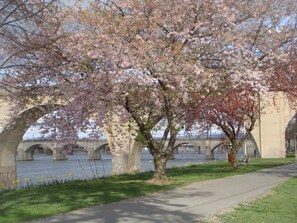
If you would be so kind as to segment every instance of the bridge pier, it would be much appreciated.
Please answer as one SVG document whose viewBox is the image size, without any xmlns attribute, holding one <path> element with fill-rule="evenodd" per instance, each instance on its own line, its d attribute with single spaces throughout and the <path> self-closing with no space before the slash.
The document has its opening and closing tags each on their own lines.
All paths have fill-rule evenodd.
<svg viewBox="0 0 297 223">
<path fill-rule="evenodd" d="M 142 146 L 143 148 L 142 144 L 135 141 L 131 151 L 130 152 L 128 158 L 128 172 L 131 173 L 137 173 L 141 171 L 141 160 Z"/>
<path fill-rule="evenodd" d="M 21 149 L 18 149 L 17 152 L 17 156 L 19 161 L 32 161 L 33 159 L 33 155 L 34 151 L 32 152 L 27 152 Z"/>
<path fill-rule="evenodd" d="M 11 188 L 15 187 L 17 185 L 14 183 L 16 180 L 16 176 L 15 169 L 16 167 L 12 165 L 10 166 L 1 166 L 0 173 L 0 189 Z"/>
<path fill-rule="evenodd" d="M 195 148 L 195 153 L 197 154 L 201 154 L 201 150 L 200 146 L 197 148 Z"/>
<path fill-rule="evenodd" d="M 126 174 L 128 171 L 128 154 L 120 153 L 115 153 L 117 154 L 112 154 L 112 175 L 117 175 Z"/>
<path fill-rule="evenodd" d="M 6 147 L 5 145 L 4 148 L 2 148 L 0 146 L 0 189 L 11 188 L 12 188 L 16 187 L 16 183 L 15 185 L 16 179 L 16 155 L 15 150 L 9 150 L 9 145 Z"/>
<path fill-rule="evenodd" d="M 65 160 L 66 159 L 66 155 L 60 152 L 59 149 L 55 148 L 57 149 L 53 149 L 53 160 Z"/>
<path fill-rule="evenodd" d="M 201 149 L 200 145 L 199 145 L 195 143 L 193 144 L 194 146 L 194 150 L 196 154 L 201 154 Z"/>
<path fill-rule="evenodd" d="M 214 154 L 212 150 L 212 144 L 210 139 L 208 139 L 204 141 L 205 153 L 206 158 L 207 160 L 211 160 L 214 159 Z"/>
<path fill-rule="evenodd" d="M 98 150 L 94 150 L 97 148 L 89 148 L 88 150 L 87 148 L 88 155 L 88 159 L 91 160 L 100 160 L 102 159 L 101 154 L 99 148 Z"/>
<path fill-rule="evenodd" d="M 205 146 L 205 155 L 207 160 L 211 160 L 214 159 L 214 154 L 211 147 L 209 146 Z"/>
</svg>

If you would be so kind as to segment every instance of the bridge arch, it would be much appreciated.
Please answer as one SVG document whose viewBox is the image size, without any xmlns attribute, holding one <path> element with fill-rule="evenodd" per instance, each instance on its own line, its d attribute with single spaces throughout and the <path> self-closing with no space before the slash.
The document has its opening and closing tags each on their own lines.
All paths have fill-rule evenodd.
<svg viewBox="0 0 297 223">
<path fill-rule="evenodd" d="M 18 160 L 27 160 L 29 161 L 34 159 L 34 153 L 36 150 L 37 149 L 42 149 L 46 154 L 46 150 L 50 150 L 52 154 L 54 151 L 53 149 L 45 145 L 41 144 L 34 144 L 29 146 L 23 150 L 18 149 L 17 151 L 18 153 Z"/>
<path fill-rule="evenodd" d="M 259 156 L 259 152 L 252 135 L 251 135 L 246 142 L 246 148 L 243 146 L 239 151 L 239 156 L 240 154 L 241 153 L 245 153 L 251 157 L 257 157 Z M 224 142 L 220 142 L 211 148 L 210 152 L 208 152 L 207 157 L 207 159 L 213 159 L 215 158 L 214 151 L 219 148 L 221 147 L 223 152 L 224 151 L 226 150 L 222 147 L 224 146 L 228 146 L 223 144 L 225 144 Z M 246 149 L 246 151 L 244 150 Z"/>
<path fill-rule="evenodd" d="M 79 147 L 84 148 L 87 153 L 89 161 L 90 160 L 100 160 L 101 158 L 101 151 L 107 147 L 109 148 L 109 142 L 106 140 L 93 140 L 95 139 L 88 140 L 82 139 L 84 140 L 78 140 L 75 144 Z M 112 153 L 110 149 L 108 150 L 111 156 L 112 154 Z"/>
<path fill-rule="evenodd" d="M 222 142 L 220 143 L 219 143 L 212 148 L 211 151 L 213 154 L 214 152 L 214 151 L 225 144 L 226 143 Z"/>
<path fill-rule="evenodd" d="M 87 149 L 88 157 L 89 160 L 101 160 L 102 158 L 102 150 L 106 150 L 104 149 L 108 148 L 108 154 L 111 155 L 112 155 L 110 148 L 109 150 L 109 145 L 108 143 L 104 143 L 98 146 L 94 145 L 95 146 L 90 147 Z M 96 144 L 98 144 L 97 142 Z"/>
<path fill-rule="evenodd" d="M 260 151 L 258 146 L 254 138 L 253 134 L 251 134 L 245 143 L 242 147 L 241 150 L 250 157 L 260 157 Z"/>
<path fill-rule="evenodd" d="M 214 153 L 215 150 L 224 144 L 224 142 L 220 141 L 216 144 L 214 145 L 216 146 L 211 146 L 210 142 L 206 143 L 209 145 L 207 146 L 205 146 L 205 156 L 207 160 L 211 160 L 215 158 Z"/>
<path fill-rule="evenodd" d="M 289 153 L 295 153 L 296 160 L 297 158 L 297 114 L 294 114 L 291 118 L 287 124 L 285 134 L 285 138 L 286 152 Z"/>
<path fill-rule="evenodd" d="M 33 123 L 43 116 L 54 111 L 61 109 L 65 105 L 61 104 L 56 104 L 28 105 L 28 109 L 19 113 L 17 117 L 12 122 L 8 123 L 6 120 L 10 113 L 11 103 L 8 103 L 6 99 L 10 95 L 6 94 L 0 94 L 0 102 L 1 100 L 0 110 L 1 114 L 0 119 L 0 142 L 0 187 L 15 187 L 12 182 L 16 180 L 16 153 L 18 146 L 21 141 L 24 134 Z M 135 143 L 136 128 L 136 124 L 130 120 L 124 123 L 122 123 L 120 118 L 115 114 L 111 113 L 107 118 L 106 123 L 102 128 L 102 132 L 105 136 L 110 147 L 112 155 L 112 173 L 116 175 L 138 170 L 140 169 L 140 159 L 138 147 Z M 94 151 L 94 147 L 88 151 Z M 31 123 L 26 122 L 29 119 Z"/>
<path fill-rule="evenodd" d="M 13 186 L 12 183 L 16 178 L 16 152 L 19 144 L 22 140 L 22 138 L 25 133 L 31 125 L 27 120 L 29 119 L 32 123 L 37 121 L 40 118 L 48 113 L 53 112 L 51 111 L 57 110 L 62 106 L 58 105 L 39 105 L 41 106 L 36 106 L 28 109 L 20 113 L 14 120 L 14 121 L 7 124 L 0 134 L 0 162 L 1 166 L 0 179 L 0 183 L 5 185 L 5 186 L 9 187 Z"/>
<path fill-rule="evenodd" d="M 196 153 L 200 153 L 201 151 L 201 147 L 203 147 L 202 144 L 203 144 L 202 140 L 192 139 L 190 140 L 177 140 L 176 142 L 177 144 L 173 147 L 176 149 L 181 146 L 186 145 L 191 145 L 188 147 L 193 147 L 193 148 L 195 152 Z"/>
<path fill-rule="evenodd" d="M 111 154 L 110 147 L 109 149 L 109 144 L 107 143 L 105 143 L 99 146 L 94 149 L 95 152 L 99 151 L 101 153 L 104 149 L 105 151 L 104 152 L 108 153 L 106 154 Z"/>
<path fill-rule="evenodd" d="M 174 150 L 176 150 L 180 147 L 185 145 L 192 144 L 188 142 L 177 142 L 179 143 L 174 146 Z"/>
<path fill-rule="evenodd" d="M 173 147 L 176 148 L 177 148 L 184 145 L 191 144 L 187 142 L 179 142 L 178 144 Z"/>
</svg>

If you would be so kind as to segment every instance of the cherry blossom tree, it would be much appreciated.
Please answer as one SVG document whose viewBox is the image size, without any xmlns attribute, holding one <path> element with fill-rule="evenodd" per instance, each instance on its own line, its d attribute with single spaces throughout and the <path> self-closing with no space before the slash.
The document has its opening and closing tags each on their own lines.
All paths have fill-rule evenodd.
<svg viewBox="0 0 297 223">
<path fill-rule="evenodd" d="M 65 65 L 65 60 L 61 59 L 61 55 L 58 48 L 54 44 L 66 35 L 63 27 L 61 27 L 64 22 L 64 18 L 65 14 L 61 11 L 56 0 L 17 0 L 15 1 L 5 0 L 0 2 L 0 40 L 1 44 L 0 55 L 0 87 L 10 93 L 14 100 L 22 100 L 22 103 L 17 103 L 17 107 L 12 114 L 16 115 L 20 111 L 26 108 L 26 104 L 35 102 L 40 104 L 43 99 L 36 97 L 35 89 L 48 89 L 53 90 L 52 84 L 49 79 L 45 78 L 50 76 L 44 73 L 55 73 L 63 62 Z M 52 101 L 56 102 L 57 98 Z M 44 55 L 43 59 L 40 55 Z"/>
<path fill-rule="evenodd" d="M 297 80 L 297 59 L 296 55 L 297 49 L 295 49 L 293 54 L 292 52 L 291 57 L 292 58 L 288 61 L 280 63 L 276 65 L 276 70 L 274 75 L 274 79 L 268 80 L 268 82 L 272 91 L 280 91 L 284 92 L 288 99 L 292 108 L 292 109 L 296 110 L 297 106 L 296 102 L 297 94 L 297 86 L 296 88 Z"/>
<path fill-rule="evenodd" d="M 50 10 L 54 9 L 55 0 L 13 0 L 15 1 L 8 0 L 4 0 L 0 2 L 0 40 L 1 44 L 0 59 L 0 68 L 3 69 L 9 68 L 13 63 L 15 58 L 21 57 L 25 55 L 29 52 L 41 47 L 36 41 L 37 37 L 41 37 L 38 31 L 37 27 L 43 24 L 44 26 L 45 17 L 46 13 Z M 47 22 L 51 22 L 48 19 Z M 46 38 L 45 36 L 42 37 Z"/>
<path fill-rule="evenodd" d="M 219 126 L 225 134 L 231 146 L 227 147 L 228 155 L 228 161 L 232 166 L 236 166 L 236 155 L 239 149 L 247 138 L 254 126 L 256 121 L 260 114 L 262 109 L 259 104 L 260 97 L 265 97 L 265 91 L 285 91 L 293 106 L 296 99 L 296 88 L 294 85 L 296 70 L 295 62 L 296 54 L 296 23 L 296 14 L 297 4 L 293 1 L 273 1 L 241 1 L 233 2 L 235 13 L 237 28 L 242 33 L 237 33 L 236 37 L 240 39 L 240 46 L 247 48 L 249 64 L 253 64 L 250 59 L 259 64 L 257 68 L 258 72 L 263 72 L 263 76 L 259 79 L 252 75 L 239 85 L 229 84 L 224 92 L 219 92 L 214 96 L 206 107 L 209 107 L 202 116 L 207 120 Z M 242 137 L 239 137 L 239 133 L 242 128 L 244 123 L 247 131 Z M 230 90 L 230 86 L 236 87 Z M 247 54 L 242 56 L 246 58 Z"/>
<path fill-rule="evenodd" d="M 100 127 L 112 112 L 118 115 L 124 120 L 131 119 L 138 125 L 141 140 L 147 145 L 154 158 L 155 170 L 154 178 L 158 180 L 166 180 L 165 169 L 167 161 L 173 152 L 176 136 L 181 127 L 186 104 L 191 103 L 194 108 L 198 106 L 211 91 L 216 88 L 217 84 L 224 65 L 216 59 L 228 42 L 227 34 L 232 22 L 229 18 L 230 10 L 224 6 L 223 2 L 218 1 L 218 5 L 213 5 L 211 1 L 202 2 L 190 1 L 153 1 L 138 1 L 96 1 L 88 9 L 80 8 L 69 18 L 68 24 L 77 24 L 77 30 L 70 29 L 65 37 L 53 42 L 41 51 L 34 52 L 35 60 L 28 61 L 31 64 L 44 65 L 44 70 L 38 69 L 38 74 L 33 74 L 36 70 L 29 70 L 21 69 L 18 73 L 7 77 L 6 81 L 14 85 L 30 86 L 30 91 L 16 98 L 21 105 L 34 98 L 35 103 L 44 96 L 53 96 L 54 100 L 60 99 L 69 102 L 64 111 L 74 116 L 73 120 L 80 122 L 84 127 L 87 119 L 93 118 Z M 156 124 L 162 120 L 167 124 L 161 141 L 156 141 L 153 137 L 151 131 Z M 201 94 L 201 100 L 191 100 L 191 94 Z M 47 32 L 47 28 L 40 26 L 40 33 Z M 204 65 L 212 62 L 216 69 Z M 42 43 L 49 40 L 40 39 Z"/>
<path fill-rule="evenodd" d="M 108 89 L 106 95 L 109 99 L 107 103 L 111 111 L 119 114 L 125 118 L 132 118 L 139 128 L 139 138 L 148 148 L 154 159 L 155 170 L 154 179 L 162 181 L 166 180 L 165 170 L 167 162 L 173 152 L 177 134 L 183 124 L 182 120 L 185 113 L 185 105 L 191 101 L 193 106 L 198 106 L 217 85 L 216 72 L 202 64 L 224 47 L 225 34 L 231 22 L 228 17 L 229 10 L 225 9 L 222 5 L 213 5 L 208 2 L 204 3 L 191 1 L 184 2 L 176 1 L 146 1 L 115 2 L 108 1 L 93 5 L 93 13 L 81 10 L 79 16 L 81 26 L 92 30 L 75 35 L 71 44 L 81 42 L 71 60 L 81 62 L 81 56 L 84 55 L 85 63 L 81 71 L 84 75 L 83 80 L 87 82 L 104 78 L 105 85 L 103 89 Z M 154 126 L 162 120 L 166 124 L 165 131 L 160 141 L 155 140 L 151 132 Z M 190 101 L 192 92 L 201 95 L 201 100 Z M 102 97 L 95 91 L 94 99 L 102 102 Z M 105 120 L 104 114 L 98 115 L 99 120 Z M 216 36 L 221 35 L 220 41 Z M 86 72 L 86 68 L 92 70 Z M 99 85 L 93 88 L 103 87 Z M 89 93 L 83 97 L 89 97 Z M 213 40 L 207 42 L 208 38 Z"/>
<path fill-rule="evenodd" d="M 258 91 L 254 91 L 250 88 L 240 89 L 226 88 L 221 91 L 215 92 L 217 93 L 206 100 L 202 110 L 197 109 L 188 114 L 188 124 L 192 125 L 195 121 L 195 117 L 199 120 L 201 120 L 211 125 L 216 125 L 221 129 L 225 136 L 224 143 L 224 147 L 228 155 L 228 164 L 237 169 L 237 154 L 239 150 L 250 136 L 255 124 L 261 113 L 260 100 Z"/>
<path fill-rule="evenodd" d="M 274 1 L 264 1 L 253 11 L 256 1 L 249 5 L 247 1 L 218 0 L 214 1 L 172 0 L 152 0 L 148 1 L 132 0 L 101 1 L 97 0 L 88 5 L 61 9 L 48 10 L 40 24 L 35 27 L 39 34 L 30 36 L 29 40 L 40 47 L 17 54 L 14 65 L 23 64 L 12 72 L 9 68 L 3 82 L 23 89 L 14 94 L 19 108 L 28 102 L 41 103 L 46 96 L 51 104 L 61 100 L 65 105 L 59 115 L 66 115 L 80 130 L 88 127 L 91 118 L 99 127 L 103 125 L 113 113 L 119 115 L 122 121 L 131 120 L 137 124 L 139 135 L 138 139 L 147 145 L 154 159 L 155 169 L 154 179 L 158 181 L 166 181 L 166 164 L 173 151 L 177 134 L 186 121 L 185 117 L 196 109 L 211 109 L 203 103 L 213 94 L 219 99 L 228 101 L 230 109 L 235 107 L 236 101 L 230 100 L 233 92 L 223 93 L 227 98 L 217 95 L 226 85 L 226 77 L 235 90 L 244 85 L 254 86 L 259 84 L 259 80 L 271 73 L 271 63 L 276 60 L 281 53 L 262 40 L 267 36 L 267 21 L 260 22 L 263 14 L 273 16 L 266 4 Z M 165 131 L 160 141 L 154 140 L 151 130 L 161 121 L 165 124 Z M 238 126 L 242 123 L 234 109 L 233 113 L 228 114 L 228 118 L 234 115 Z M 283 37 L 278 30 L 274 30 L 275 42 L 280 41 L 276 37 Z M 247 99 L 252 96 L 243 88 L 243 95 L 248 94 L 244 103 L 253 103 Z M 240 90 L 236 90 L 233 94 L 240 95 Z M 260 31 L 255 33 L 256 27 L 260 27 Z M 257 89 L 266 90 L 259 85 Z M 71 126 L 70 131 L 77 130 Z M 283 15 L 290 13 L 284 10 Z M 60 125 L 67 129 L 68 125 Z"/>
</svg>

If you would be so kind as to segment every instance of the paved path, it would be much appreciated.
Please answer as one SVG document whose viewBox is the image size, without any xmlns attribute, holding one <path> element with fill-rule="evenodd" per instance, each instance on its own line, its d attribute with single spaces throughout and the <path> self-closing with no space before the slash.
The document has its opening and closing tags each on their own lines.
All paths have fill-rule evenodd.
<svg viewBox="0 0 297 223">
<path fill-rule="evenodd" d="M 200 218 L 217 212 L 226 208 L 232 207 L 243 201 L 250 199 L 263 194 L 276 185 L 287 180 L 289 178 L 297 175 L 297 163 L 289 165 L 260 171 L 252 173 L 191 184 L 187 186 L 173 190 L 154 194 L 124 201 L 86 208 L 60 215 L 38 221 L 33 221 L 34 223 L 41 222 L 45 222 L 54 223 L 58 222 L 65 223 L 76 223 L 80 222 L 95 223 L 189 223 L 196 222 Z"/>
</svg>

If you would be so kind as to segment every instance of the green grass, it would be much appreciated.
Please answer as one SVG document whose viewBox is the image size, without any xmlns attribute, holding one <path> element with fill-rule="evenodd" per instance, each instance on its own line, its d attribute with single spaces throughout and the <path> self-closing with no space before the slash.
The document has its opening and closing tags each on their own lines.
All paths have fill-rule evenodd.
<svg viewBox="0 0 297 223">
<path fill-rule="evenodd" d="M 295 152 L 291 152 L 293 151 L 289 152 L 288 152 L 286 156 L 286 157 L 290 158 L 295 157 Z"/>
<path fill-rule="evenodd" d="M 217 223 L 229 223 L 233 222 L 240 223 L 248 223 L 252 222 L 263 223 L 297 223 L 297 178 L 292 178 L 286 182 L 276 187 L 272 192 L 267 195 L 252 202 L 239 205 L 234 211 L 221 215 L 217 216 L 214 221 Z M 205 222 L 212 222 L 212 220 L 208 220 L 210 221 Z"/>
<path fill-rule="evenodd" d="M 218 162 L 206 163 L 199 165 L 195 165 L 184 167 L 178 167 L 167 170 L 167 174 L 174 183 L 167 185 L 160 186 L 147 184 L 146 181 L 152 177 L 153 173 L 149 172 L 132 175 L 115 176 L 95 180 L 85 181 L 75 181 L 62 184 L 57 184 L 45 186 L 40 186 L 36 188 L 30 188 L 19 190 L 0 191 L 0 223 L 27 221 L 66 212 L 84 207 L 118 201 L 124 199 L 135 197 L 163 190 L 172 189 L 193 182 L 201 181 L 246 173 L 289 163 L 295 162 L 295 158 L 286 158 L 284 159 L 254 159 L 250 166 L 241 166 L 239 170 L 234 170 L 227 167 L 225 162 Z"/>
</svg>

